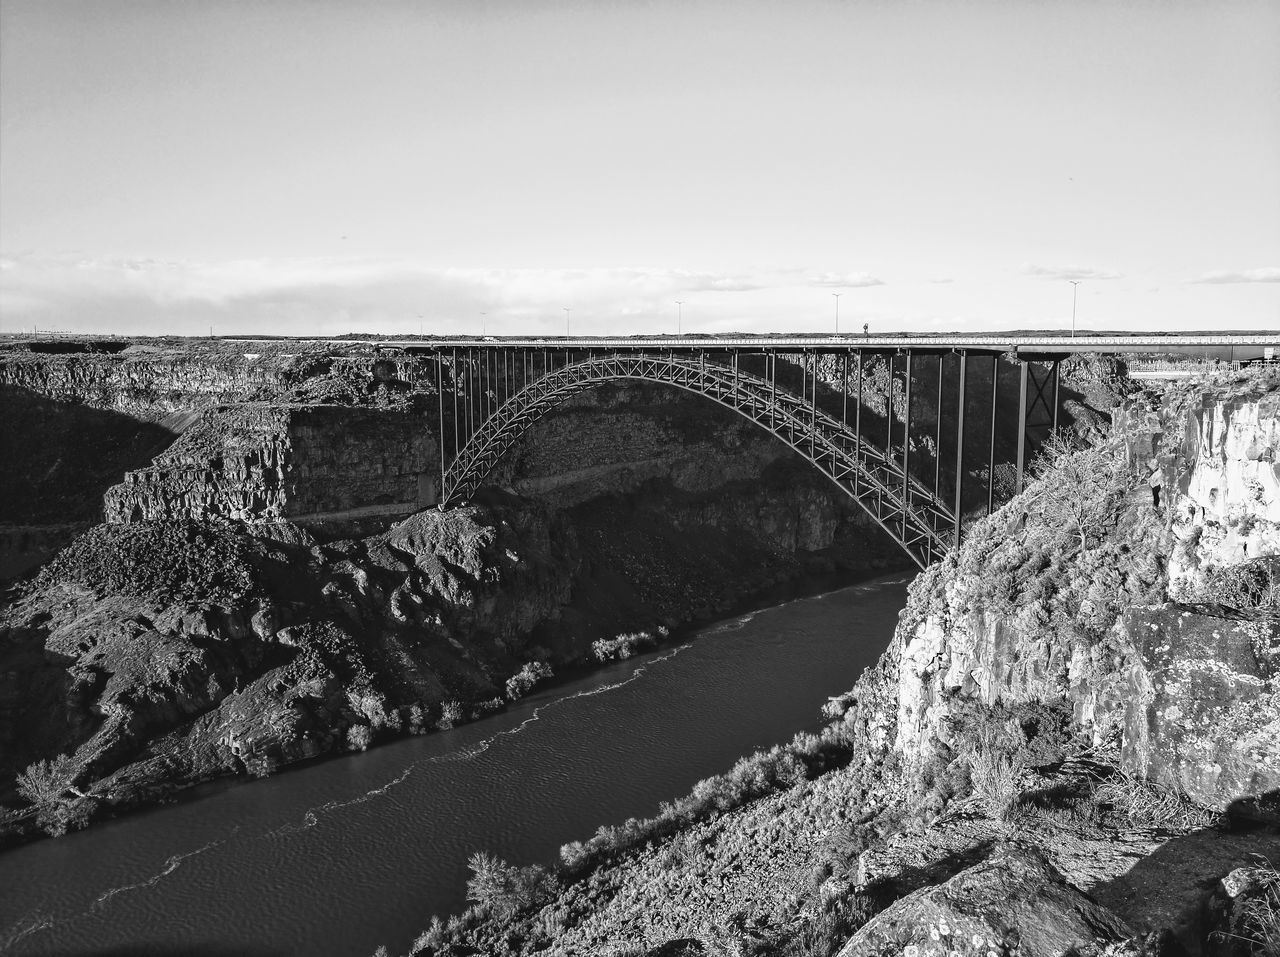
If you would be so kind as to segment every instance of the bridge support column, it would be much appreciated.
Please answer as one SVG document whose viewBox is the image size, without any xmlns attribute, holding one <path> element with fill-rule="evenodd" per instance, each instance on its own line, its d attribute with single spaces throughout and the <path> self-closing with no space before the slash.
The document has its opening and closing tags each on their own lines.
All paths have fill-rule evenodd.
<svg viewBox="0 0 1280 957">
<path fill-rule="evenodd" d="M 954 530 L 954 546 L 958 547 L 961 540 L 962 499 L 964 484 L 965 413 L 967 399 L 966 384 L 968 351 L 961 351 L 959 357 L 958 403 L 956 438 L 954 506 L 955 525 Z"/>
<path fill-rule="evenodd" d="M 990 422 L 988 467 L 987 474 L 987 508 L 986 512 L 989 516 L 993 512 L 994 494 L 994 471 L 996 451 L 996 440 L 998 400 L 999 355 L 993 354 L 992 359 L 991 403 Z"/>
<path fill-rule="evenodd" d="M 1041 444 L 1058 427 L 1059 373 L 1061 360 L 1065 354 L 1050 354 L 1021 355 L 1021 377 L 1016 490 L 1020 493 L 1024 488 L 1027 457 L 1033 447 Z M 1046 366 L 1043 372 L 1037 371 L 1036 364 Z"/>
<path fill-rule="evenodd" d="M 1021 493 L 1023 487 L 1026 451 L 1026 436 L 1028 376 L 1029 363 L 1023 361 L 1020 366 L 1019 405 L 1018 420 L 1019 426 L 1018 433 L 1016 459 L 1016 468 L 1017 476 L 1015 493 Z"/>
</svg>

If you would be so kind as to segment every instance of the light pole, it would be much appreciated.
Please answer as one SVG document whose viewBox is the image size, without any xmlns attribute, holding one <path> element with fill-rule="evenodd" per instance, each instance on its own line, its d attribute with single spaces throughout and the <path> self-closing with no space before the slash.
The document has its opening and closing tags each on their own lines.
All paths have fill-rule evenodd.
<svg viewBox="0 0 1280 957">
<path fill-rule="evenodd" d="M 1069 280 L 1073 286 L 1073 298 L 1072 321 L 1071 337 L 1074 338 L 1076 329 L 1076 307 L 1079 281 L 1073 280 Z"/>
<path fill-rule="evenodd" d="M 480 315 L 482 320 L 482 337 L 486 336 L 487 330 L 487 323 L 486 321 L 487 313 L 481 311 Z"/>
<path fill-rule="evenodd" d="M 570 335 L 570 311 L 571 311 L 569 307 L 562 307 L 565 313 L 566 317 L 566 336 Z"/>
<path fill-rule="evenodd" d="M 835 299 L 835 333 L 839 335 L 839 299 L 842 294 L 840 293 L 831 293 Z"/>
<path fill-rule="evenodd" d="M 675 303 L 678 307 L 677 334 L 682 335 L 682 307 L 685 301 L 675 301 Z"/>
</svg>

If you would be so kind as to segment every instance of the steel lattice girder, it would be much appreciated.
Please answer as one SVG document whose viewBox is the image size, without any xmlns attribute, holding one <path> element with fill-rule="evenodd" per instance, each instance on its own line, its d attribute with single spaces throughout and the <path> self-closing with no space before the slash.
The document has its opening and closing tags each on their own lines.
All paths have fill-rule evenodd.
<svg viewBox="0 0 1280 957">
<path fill-rule="evenodd" d="M 441 504 L 446 505 L 469 499 L 499 460 L 528 428 L 554 406 L 577 393 L 611 380 L 636 379 L 667 384 L 704 396 L 748 418 L 801 454 L 853 499 L 923 567 L 944 553 L 957 525 L 955 514 L 887 453 L 859 436 L 855 429 L 817 409 L 814 404 L 777 389 L 775 382 L 697 357 L 628 352 L 571 360 L 528 383 L 482 421 L 454 457 L 442 476 Z"/>
</svg>

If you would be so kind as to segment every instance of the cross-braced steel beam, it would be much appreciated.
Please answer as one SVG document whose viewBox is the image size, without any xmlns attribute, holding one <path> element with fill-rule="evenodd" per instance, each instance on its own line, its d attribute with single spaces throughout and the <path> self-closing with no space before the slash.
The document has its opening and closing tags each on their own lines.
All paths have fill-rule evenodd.
<svg viewBox="0 0 1280 957">
<path fill-rule="evenodd" d="M 500 459 L 532 424 L 568 397 L 608 381 L 634 379 L 663 383 L 706 397 L 756 423 L 795 450 L 851 497 L 924 568 L 950 545 L 956 521 L 954 512 L 906 469 L 906 455 L 901 461 L 865 440 L 854 428 L 818 408 L 816 392 L 801 398 L 779 388 L 775 373 L 762 378 L 736 366 L 710 362 L 705 352 L 695 356 L 667 353 L 590 354 L 547 363 L 545 372 L 520 387 L 477 424 L 443 469 L 441 503 L 446 506 L 469 500 Z M 490 385 L 481 380 L 480 408 Z M 808 390 L 808 372 L 803 373 L 802 384 Z M 442 441 L 442 463 L 448 458 Z M 765 366 L 776 371 L 776 361 Z"/>
<path fill-rule="evenodd" d="M 1057 362 L 1061 355 L 1033 357 L 1047 370 L 1022 362 L 1018 419 L 997 410 L 1009 376 L 1000 376 L 1000 358 L 990 350 L 773 347 L 747 349 L 708 342 L 691 348 L 676 340 L 657 348 L 623 345 L 546 343 L 455 343 L 428 348 L 438 362 L 441 506 L 468 501 L 504 455 L 537 420 L 570 396 L 612 380 L 633 379 L 661 383 L 701 395 L 747 418 L 791 447 L 849 496 L 923 568 L 959 542 L 968 481 L 985 474 L 986 489 L 974 488 L 989 512 L 994 506 L 996 461 L 1009 459 L 1014 429 L 1018 429 L 1019 488 L 1028 450 L 1058 423 Z M 989 360 L 989 389 L 974 389 L 969 361 L 975 354 Z M 972 423 L 974 447 L 966 454 L 966 423 Z M 955 467 L 943 470 L 944 444 Z"/>
</svg>

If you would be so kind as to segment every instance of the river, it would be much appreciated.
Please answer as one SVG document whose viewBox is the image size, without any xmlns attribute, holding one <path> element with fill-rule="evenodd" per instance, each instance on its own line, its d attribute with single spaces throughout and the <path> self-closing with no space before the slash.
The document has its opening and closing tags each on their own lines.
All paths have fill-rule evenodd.
<svg viewBox="0 0 1280 957">
<path fill-rule="evenodd" d="M 905 599 L 907 577 L 899 574 L 708 625 L 690 639 L 531 695 L 501 715 L 447 732 L 403 740 L 360 754 L 292 769 L 275 778 L 241 787 L 217 786 L 175 804 L 138 813 L 58 839 L 35 842 L 0 854 L 0 951 L 16 954 L 112 957 L 182 954 L 197 957 L 307 955 L 369 957 L 380 943 L 403 955 L 433 913 L 448 914 L 465 906 L 466 859 L 481 848 L 515 863 L 553 862 L 561 844 L 590 836 L 600 825 L 655 813 L 660 802 L 684 794 L 700 779 L 727 769 L 740 756 L 820 726 L 819 709 L 827 697 L 844 691 L 885 649 Z"/>
</svg>

